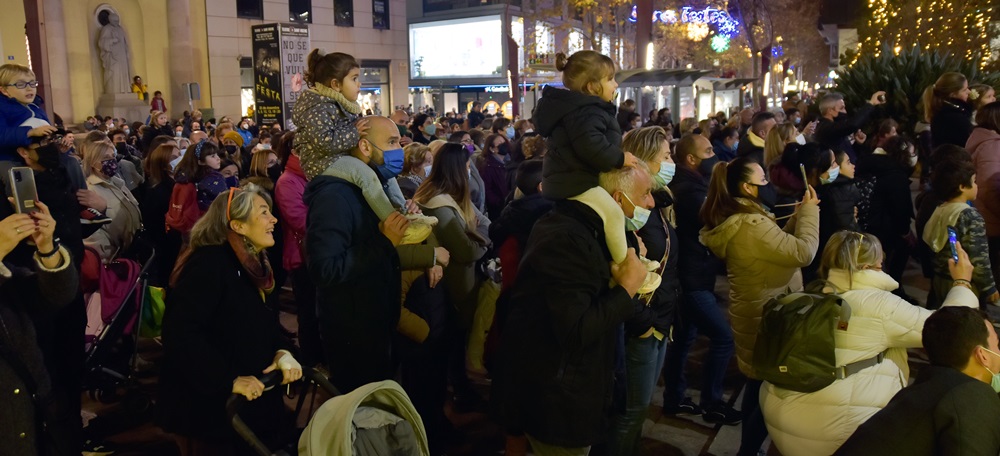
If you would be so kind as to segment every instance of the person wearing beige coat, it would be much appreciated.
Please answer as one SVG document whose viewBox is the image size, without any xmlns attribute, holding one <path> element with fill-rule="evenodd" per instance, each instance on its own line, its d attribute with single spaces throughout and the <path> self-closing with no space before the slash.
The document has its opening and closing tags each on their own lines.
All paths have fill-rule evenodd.
<svg viewBox="0 0 1000 456">
<path fill-rule="evenodd" d="M 739 368 L 749 378 L 742 400 L 743 424 L 739 456 L 756 455 L 768 434 L 758 401 L 761 383 L 752 369 L 753 351 L 764 304 L 778 295 L 803 288 L 800 268 L 811 263 L 818 248 L 819 217 L 818 198 L 814 189 L 808 185 L 802 201 L 783 230 L 759 201 L 759 188 L 769 185 L 761 166 L 751 158 L 741 157 L 730 163 L 718 163 L 713 169 L 708 193 L 700 214 L 705 224 L 700 233 L 700 242 L 726 263 L 730 288 L 729 311 Z"/>
</svg>

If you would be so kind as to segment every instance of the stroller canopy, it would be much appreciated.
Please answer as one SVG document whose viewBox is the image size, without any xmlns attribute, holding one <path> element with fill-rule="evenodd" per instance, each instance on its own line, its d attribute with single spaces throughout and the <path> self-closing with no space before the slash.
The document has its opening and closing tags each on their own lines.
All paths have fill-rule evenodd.
<svg viewBox="0 0 1000 456">
<path fill-rule="evenodd" d="M 318 409 L 300 437 L 298 447 L 300 456 L 366 456 L 370 455 L 415 456 L 429 456 L 429 448 L 425 430 L 421 419 L 404 390 L 396 382 L 387 380 L 364 385 L 348 394 L 335 397 L 327 401 Z"/>
</svg>

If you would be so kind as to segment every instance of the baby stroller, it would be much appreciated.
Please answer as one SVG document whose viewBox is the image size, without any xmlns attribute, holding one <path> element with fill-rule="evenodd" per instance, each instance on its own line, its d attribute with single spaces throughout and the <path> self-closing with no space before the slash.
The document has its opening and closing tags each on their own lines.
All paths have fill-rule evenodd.
<svg viewBox="0 0 1000 456">
<path fill-rule="evenodd" d="M 303 367 L 303 380 L 321 388 L 333 397 L 318 408 L 299 438 L 297 454 L 307 456 L 429 456 L 429 448 L 422 421 L 403 389 L 394 381 L 385 381 L 368 384 L 342 396 L 324 375 L 308 367 Z M 247 402 L 244 396 L 233 394 L 227 402 L 227 413 L 236 432 L 261 456 L 285 456 L 297 453 L 284 450 L 273 452 L 264 445 L 239 417 L 240 408 Z M 258 377 L 267 389 L 280 385 L 282 378 L 280 370 Z M 301 410 L 308 385 L 302 390 L 297 409 Z"/>
<path fill-rule="evenodd" d="M 142 302 L 150 267 L 155 256 L 155 249 L 140 236 L 136 236 L 128 253 L 103 265 L 97 252 L 89 248 L 85 248 L 84 263 L 81 269 L 81 284 L 88 307 L 88 326 L 83 389 L 89 391 L 92 397 L 106 403 L 117 399 L 117 390 L 119 386 L 133 387 L 137 356 L 138 340 L 137 321 L 141 321 Z"/>
</svg>

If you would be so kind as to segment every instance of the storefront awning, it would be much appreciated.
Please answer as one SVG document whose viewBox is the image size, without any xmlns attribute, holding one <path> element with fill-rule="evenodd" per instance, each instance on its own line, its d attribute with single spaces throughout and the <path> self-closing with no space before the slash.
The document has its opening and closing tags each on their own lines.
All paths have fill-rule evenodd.
<svg viewBox="0 0 1000 456">
<path fill-rule="evenodd" d="M 752 78 L 736 78 L 734 79 L 721 79 L 713 81 L 713 87 L 715 91 L 732 90 L 736 90 L 751 83 L 756 82 L 756 79 Z"/>
<path fill-rule="evenodd" d="M 652 87 L 676 85 L 690 85 L 700 78 L 713 72 L 708 70 L 684 69 L 659 69 L 653 70 L 636 69 L 630 70 L 620 71 L 614 76 L 620 87 Z"/>
</svg>

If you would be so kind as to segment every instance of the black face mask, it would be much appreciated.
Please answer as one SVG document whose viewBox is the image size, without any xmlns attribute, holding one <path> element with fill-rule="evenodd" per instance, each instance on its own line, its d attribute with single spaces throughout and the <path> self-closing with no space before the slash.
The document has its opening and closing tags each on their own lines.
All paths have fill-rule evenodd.
<svg viewBox="0 0 1000 456">
<path fill-rule="evenodd" d="M 282 171 L 279 165 L 275 165 L 267 168 L 267 173 L 269 178 L 272 182 L 276 182 L 281 175 Z"/>
<path fill-rule="evenodd" d="M 37 148 L 35 151 L 38 157 L 37 163 L 48 170 L 60 168 L 61 164 L 59 157 L 60 153 L 59 148 L 57 144 L 52 143 L 48 145 Z"/>
<path fill-rule="evenodd" d="M 758 190 L 758 196 L 757 198 L 760 203 L 767 207 L 768 211 L 773 209 L 777 203 L 778 196 L 776 190 L 771 183 L 767 184 L 762 186 L 757 186 Z"/>
<path fill-rule="evenodd" d="M 229 155 L 233 155 L 237 152 L 238 146 L 232 145 L 226 145 L 225 148 L 227 152 Z"/>
<path fill-rule="evenodd" d="M 711 177 L 713 168 L 720 160 L 718 156 L 714 155 L 713 156 L 702 160 L 697 169 L 700 174 L 707 179 Z"/>
<path fill-rule="evenodd" d="M 848 117 L 848 114 L 841 112 L 839 112 L 835 118 L 834 120 L 838 122 L 842 121 L 846 121 Z"/>
<path fill-rule="evenodd" d="M 500 145 L 497 149 L 497 153 L 502 156 L 505 156 L 509 154 L 509 148 L 508 144 L 505 143 Z"/>
</svg>

